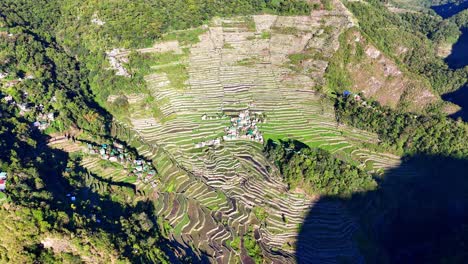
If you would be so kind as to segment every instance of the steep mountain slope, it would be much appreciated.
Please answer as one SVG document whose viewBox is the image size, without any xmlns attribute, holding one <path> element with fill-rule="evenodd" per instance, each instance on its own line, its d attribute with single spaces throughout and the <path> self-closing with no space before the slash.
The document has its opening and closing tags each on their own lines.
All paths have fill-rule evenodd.
<svg viewBox="0 0 468 264">
<path fill-rule="evenodd" d="M 124 123 L 115 131 L 122 136 L 129 132 L 136 137 L 135 145 L 142 154 L 156 162 L 161 173 L 161 184 L 156 190 L 144 189 L 158 192 L 157 212 L 170 224 L 169 238 L 182 243 L 189 243 L 212 258 L 224 263 L 247 257 L 241 246 L 234 246 L 233 241 L 246 241 L 253 235 L 261 247 L 265 258 L 285 263 L 294 261 L 295 244 L 298 228 L 308 208 L 313 207 L 313 198 L 289 191 L 276 171 L 262 155 L 260 143 L 249 140 L 225 140 L 218 145 L 214 142 L 223 137 L 232 117 L 245 110 L 262 113 L 267 117 L 257 126 L 265 138 L 294 138 L 309 144 L 327 149 L 345 160 L 376 170 L 399 165 L 399 157 L 388 154 L 380 154 L 362 147 L 363 142 L 377 142 L 374 135 L 338 125 L 334 118 L 332 104 L 315 92 L 315 88 L 323 84 L 326 65 L 339 46 L 338 38 L 345 28 L 352 25 L 351 18 L 340 2 L 334 2 L 336 8 L 332 11 L 313 11 L 310 16 L 285 16 L 262 15 L 214 19 L 202 30 L 196 42 L 162 42 L 156 45 L 166 49 L 143 49 L 139 51 L 147 66 L 146 70 L 147 93 L 110 95 L 109 104 L 120 96 L 128 100 L 128 112 L 121 116 Z M 353 231 L 341 252 L 353 261 L 361 259 L 352 238 Z M 335 243 L 327 246 L 328 256 L 321 256 L 322 246 L 307 254 L 318 261 L 335 257 Z M 344 222 L 336 232 L 354 225 L 351 219 L 336 220 Z M 128 52 L 121 52 L 116 56 L 124 62 Z M 340 215 L 342 208 L 338 206 L 329 212 Z M 173 75 L 186 75 L 181 81 Z M 123 140 L 130 141 L 133 137 L 124 136 Z M 312 52 L 321 55 L 318 57 L 309 56 Z M 128 65 L 133 65 L 131 56 Z"/>
<path fill-rule="evenodd" d="M 348 31 L 341 36 L 341 43 L 339 52 L 335 54 L 333 61 L 327 72 L 327 76 L 329 80 L 328 86 L 338 88 L 338 93 L 346 89 L 357 93 L 360 92 L 368 98 L 371 98 L 385 105 L 402 110 L 420 112 L 430 105 L 439 100 L 431 88 L 431 84 L 419 76 L 408 71 L 400 64 L 398 64 L 390 57 L 376 48 L 370 41 L 365 38 L 359 30 L 354 29 Z M 402 53 L 406 52 L 404 47 L 402 47 Z"/>
<path fill-rule="evenodd" d="M 389 248 L 377 236 L 387 238 L 403 200 L 393 201 L 392 187 L 381 192 L 379 183 L 389 179 L 405 183 L 426 175 L 399 155 L 426 154 L 448 154 L 452 158 L 466 157 L 467 125 L 440 117 L 418 115 L 404 111 L 430 112 L 433 105 L 439 103 L 437 92 L 462 80 L 438 80 L 444 71 L 458 77 L 463 71 L 450 71 L 436 62 L 436 75 L 410 68 L 421 47 L 428 48 L 429 40 L 415 41 L 421 34 L 397 44 L 398 36 L 411 36 L 411 28 L 399 35 L 398 28 L 383 29 L 387 22 L 405 29 L 405 23 L 386 13 L 374 20 L 367 11 L 383 7 L 374 3 L 346 3 L 356 17 L 339 1 L 262 1 L 258 0 L 218 1 L 48 1 L 8 1 L 0 3 L 2 60 L 0 170 L 9 172 L 7 191 L 0 196 L 1 210 L 8 228 L 0 241 L 1 246 L 7 249 L 1 260 L 30 263 L 36 260 L 45 262 L 220 263 L 361 263 L 372 260 L 372 252 L 404 252 L 400 247 Z M 275 151 L 283 153 L 276 161 L 268 150 L 268 144 L 276 145 Z M 415 205 L 424 196 L 407 192 Z M 461 183 L 454 197 L 463 203 Z M 434 52 L 422 58 L 432 66 Z M 364 93 L 363 97 L 351 93 L 341 97 L 344 90 Z M 391 108 L 382 108 L 370 97 Z"/>
<path fill-rule="evenodd" d="M 362 31 L 377 48 L 400 65 L 404 65 L 409 72 L 425 77 L 430 82 L 433 92 L 441 94 L 458 89 L 466 83 L 467 79 L 467 70 L 462 68 L 454 70 L 449 68 L 447 64 L 440 58 L 436 54 L 438 38 L 445 41 L 445 38 L 456 39 L 459 32 L 456 28 L 454 34 L 451 29 L 451 23 L 442 23 L 439 25 L 438 20 L 424 19 L 391 12 L 378 1 L 370 1 L 368 2 L 346 2 L 346 5 L 359 21 L 359 25 Z M 434 30 L 433 38 L 429 38 L 427 34 Z M 445 24 L 449 24 L 449 28 L 444 28 Z M 424 32 L 420 28 L 425 28 Z M 441 32 L 437 31 L 441 28 Z"/>
</svg>

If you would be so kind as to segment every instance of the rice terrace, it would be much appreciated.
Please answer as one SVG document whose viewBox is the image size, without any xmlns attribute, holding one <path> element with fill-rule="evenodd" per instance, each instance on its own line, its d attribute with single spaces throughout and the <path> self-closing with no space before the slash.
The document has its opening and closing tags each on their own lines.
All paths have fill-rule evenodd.
<svg viewBox="0 0 468 264">
<path fill-rule="evenodd" d="M 26 21 L 28 16 L 14 15 L 13 9 L 28 15 L 28 1 L 8 1 L 0 6 L 0 61 L 2 120 L 2 134 L 0 201 L 2 218 L 21 223 L 10 226 L 7 220 L 1 221 L 12 233 L 24 234 L 28 225 L 37 225 L 39 230 L 27 239 L 5 234 L 0 244 L 8 253 L 0 253 L 1 263 L 101 263 L 442 263 L 463 263 L 467 252 L 462 233 L 466 234 L 467 205 L 465 167 L 468 154 L 468 131 L 466 123 L 446 117 L 461 109 L 441 96 L 466 84 L 467 69 L 449 69 L 438 56 L 427 55 L 424 62 L 415 62 L 418 50 L 445 44 L 429 38 L 426 42 L 418 42 L 419 31 L 406 22 L 416 20 L 419 9 L 398 2 L 325 0 L 321 1 L 260 1 L 263 11 L 222 13 L 205 1 L 176 1 L 173 8 L 186 7 L 196 20 L 200 11 L 204 22 L 171 27 L 171 18 L 146 22 L 146 14 L 152 5 L 83 2 L 60 5 L 55 1 L 44 1 L 46 7 L 61 13 L 59 18 L 42 19 L 38 25 Z M 43 46 L 23 65 L 20 45 Z M 138 32 L 143 25 L 160 29 L 151 41 L 146 41 L 146 31 Z M 427 75 L 418 69 L 417 63 L 439 68 Z M 131 20 L 124 20 L 129 8 L 140 15 Z M 154 8 L 171 8 L 171 1 L 161 1 Z M 447 23 L 463 23 L 461 14 L 457 20 L 439 18 Z M 50 36 L 43 32 L 46 25 L 57 30 Z M 131 25 L 137 32 L 127 33 L 123 25 Z M 156 16 L 171 16 L 173 11 L 159 12 Z M 436 74 L 451 76 L 445 83 Z M 198 2 L 207 8 L 193 11 Z M 226 11 L 237 1 L 226 1 Z M 115 5 L 115 11 L 108 11 L 106 4 Z M 39 78 L 45 70 L 52 73 Z"/>
</svg>

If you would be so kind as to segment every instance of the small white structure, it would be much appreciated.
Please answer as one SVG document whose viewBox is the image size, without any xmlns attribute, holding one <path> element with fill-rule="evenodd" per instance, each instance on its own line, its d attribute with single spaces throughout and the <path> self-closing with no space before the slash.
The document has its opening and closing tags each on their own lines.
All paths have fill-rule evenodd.
<svg viewBox="0 0 468 264">
<path fill-rule="evenodd" d="M 130 75 L 123 65 L 122 62 L 126 62 L 125 61 L 123 58 L 119 57 L 120 49 L 114 49 L 109 52 L 106 52 L 111 68 L 112 69 L 116 71 L 116 75 L 119 76 L 130 77 Z"/>
<path fill-rule="evenodd" d="M 54 121 L 54 113 L 52 112 L 47 114 L 47 118 L 51 121 Z"/>
<path fill-rule="evenodd" d="M 20 110 L 25 112 L 30 111 L 30 110 L 27 104 L 25 103 L 21 103 L 23 104 L 18 104 L 18 106 Z"/>
<path fill-rule="evenodd" d="M 98 25 L 98 26 L 102 26 L 106 23 L 98 18 L 93 18 L 91 21 L 92 23 Z"/>
<path fill-rule="evenodd" d="M 91 18 L 91 23 L 95 24 L 99 26 L 103 26 L 106 22 L 102 21 L 98 16 L 97 13 L 94 13 L 92 19 Z"/>
<path fill-rule="evenodd" d="M 7 95 L 9 96 L 4 97 L 4 100 L 7 102 L 9 102 L 13 100 L 13 97 L 11 95 Z"/>
<path fill-rule="evenodd" d="M 219 146 L 221 142 L 221 139 L 219 138 L 218 138 L 204 142 L 202 142 L 195 144 L 195 148 L 201 148 L 207 146 Z"/>
</svg>

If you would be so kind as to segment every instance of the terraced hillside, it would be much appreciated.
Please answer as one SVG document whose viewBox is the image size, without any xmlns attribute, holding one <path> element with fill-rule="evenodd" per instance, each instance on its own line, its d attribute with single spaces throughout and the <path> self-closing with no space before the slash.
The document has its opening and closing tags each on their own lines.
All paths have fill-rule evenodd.
<svg viewBox="0 0 468 264">
<path fill-rule="evenodd" d="M 294 262 L 296 236 L 304 217 L 311 207 L 321 214 L 336 215 L 336 223 L 319 223 L 337 230 L 337 234 L 347 231 L 344 239 L 327 239 L 325 244 L 319 232 L 312 232 L 310 236 L 317 236 L 317 245 L 311 245 L 309 257 L 321 263 L 334 257 L 337 249 L 355 263 L 363 261 L 352 239 L 357 223 L 346 217 L 340 205 L 314 208 L 315 197 L 308 197 L 299 190 L 290 193 L 277 171 L 262 154 L 262 145 L 258 142 L 240 139 L 221 142 L 220 145 L 197 148 L 196 144 L 223 137 L 230 122 L 229 116 L 234 116 L 243 110 L 263 113 L 267 118 L 258 126 L 265 138 L 279 139 L 286 138 L 297 139 L 309 145 L 327 149 L 338 157 L 373 170 L 386 169 L 400 164 L 399 158 L 389 154 L 380 154 L 362 147 L 362 143 L 374 143 L 378 140 L 376 135 L 344 126 L 336 123 L 332 104 L 314 91 L 325 82 L 323 76 L 329 60 L 339 46 L 338 36 L 346 29 L 354 25 L 352 18 L 345 8 L 336 0 L 333 11 L 314 11 L 308 16 L 293 17 L 265 15 L 213 19 L 209 25 L 203 27 L 197 43 L 172 42 L 165 48 L 149 50 L 154 55 L 150 73 L 145 78 L 148 89 L 147 93 L 125 95 L 129 103 L 128 113 L 114 124 L 114 135 L 136 147 L 140 155 L 152 160 L 158 171 L 161 183 L 156 189 L 148 185 L 139 187 L 145 194 L 154 194 L 157 215 L 164 219 L 161 224 L 169 238 L 194 249 L 199 256 L 208 256 L 212 262 L 235 263 L 250 257 L 235 241 L 253 232 L 266 258 L 279 263 Z M 110 101 L 122 95 L 112 95 Z M 164 43 L 158 43 L 156 47 L 164 47 Z"/>
</svg>

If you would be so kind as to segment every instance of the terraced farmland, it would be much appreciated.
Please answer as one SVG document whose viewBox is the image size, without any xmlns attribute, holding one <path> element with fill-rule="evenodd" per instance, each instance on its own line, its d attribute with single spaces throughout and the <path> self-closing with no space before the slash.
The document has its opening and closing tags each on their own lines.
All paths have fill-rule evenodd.
<svg viewBox="0 0 468 264">
<path fill-rule="evenodd" d="M 342 215 L 341 224 L 322 222 L 321 226 L 335 228 L 337 234 L 343 232 L 345 244 L 338 246 L 341 240 L 320 237 L 321 232 L 311 232 L 310 236 L 317 236 L 317 245 L 311 245 L 310 257 L 319 260 L 326 260 L 327 256 L 318 256 L 320 250 L 339 250 L 356 262 L 361 262 L 352 238 L 356 224 L 344 214 L 341 206 L 314 207 L 316 198 L 289 191 L 276 170 L 262 155 L 262 145 L 258 142 L 243 140 L 226 141 L 215 147 L 195 148 L 196 144 L 222 137 L 230 119 L 221 116 L 247 109 L 264 113 L 267 120 L 258 127 L 266 138 L 279 139 L 288 138 L 300 140 L 311 146 L 324 148 L 343 159 L 375 169 L 383 169 L 400 165 L 399 157 L 377 153 L 361 147 L 363 142 L 377 142 L 377 135 L 336 124 L 332 104 L 315 92 L 315 87 L 322 84 L 327 61 L 338 48 L 338 38 L 342 30 L 353 25 L 352 19 L 340 2 L 335 2 L 335 11 L 314 11 L 310 16 L 292 17 L 261 15 L 246 17 L 216 18 L 200 32 L 198 43 L 182 45 L 183 55 L 165 65 L 154 60 L 153 72 L 146 77 L 148 94 L 128 95 L 130 104 L 128 117 L 114 122 L 114 135 L 136 147 L 140 155 L 152 160 L 158 171 L 161 182 L 157 189 L 145 184 L 139 187 L 145 194 L 156 193 L 155 206 L 168 237 L 210 257 L 211 262 L 235 263 L 240 261 L 242 252 L 231 246 L 230 242 L 246 233 L 249 227 L 253 227 L 259 236 L 257 240 L 267 258 L 280 263 L 294 262 L 295 245 L 299 228 L 310 208 L 322 214 Z M 308 57 L 300 63 L 308 68 L 300 71 L 294 69 L 290 56 L 314 51 L 322 56 Z M 187 79 L 170 77 L 176 64 L 178 73 L 183 72 Z M 265 217 L 256 216 L 259 207 L 265 212 Z M 203 115 L 214 118 L 202 119 Z"/>
</svg>

